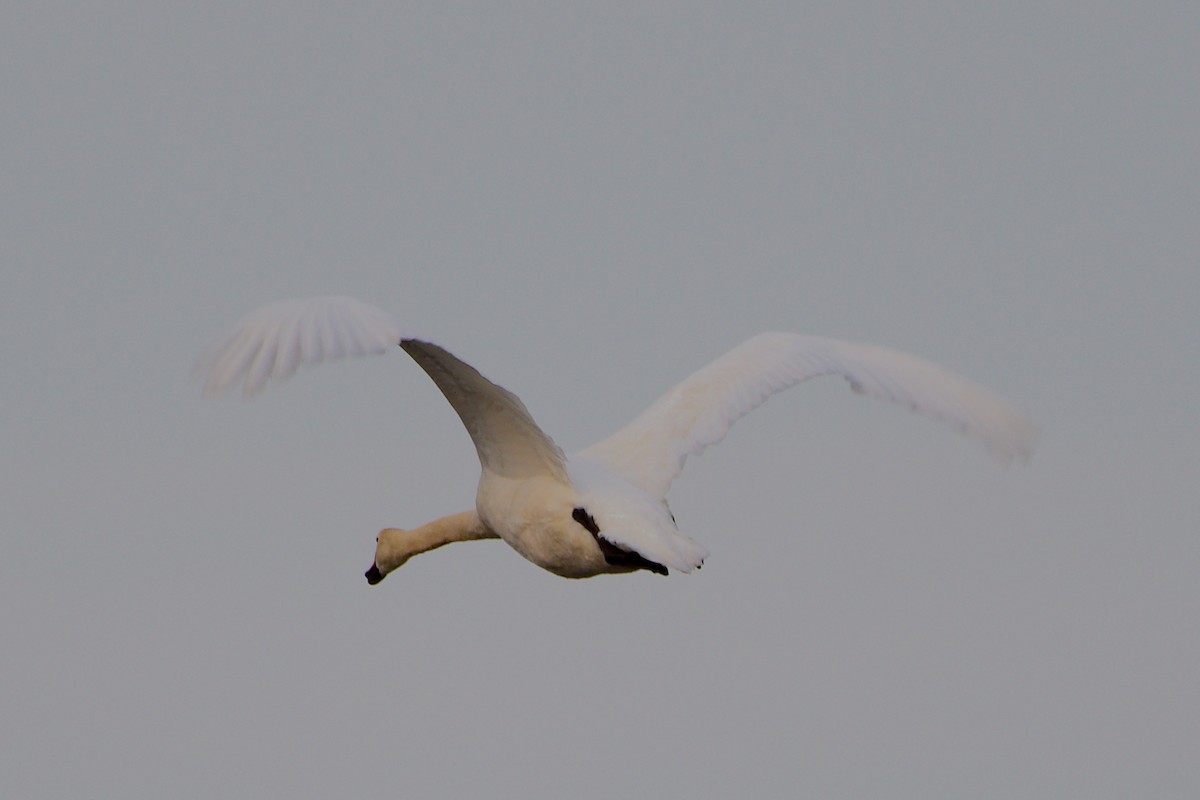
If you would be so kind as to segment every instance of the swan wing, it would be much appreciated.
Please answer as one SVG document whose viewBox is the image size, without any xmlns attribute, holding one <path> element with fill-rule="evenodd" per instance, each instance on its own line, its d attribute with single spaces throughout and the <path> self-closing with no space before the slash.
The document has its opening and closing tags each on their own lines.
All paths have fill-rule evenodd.
<svg viewBox="0 0 1200 800">
<path fill-rule="evenodd" d="M 347 297 L 331 296 L 280 301 L 258 308 L 234 327 L 199 360 L 195 369 L 204 376 L 206 394 L 220 394 L 242 381 L 244 396 L 250 397 L 262 390 L 269 381 L 287 379 L 302 366 L 345 357 L 381 354 L 394 345 L 402 346 L 433 379 L 464 423 L 474 443 L 484 468 L 502 476 L 517 477 L 546 474 L 567 481 L 564 454 L 533 420 L 518 397 L 483 377 L 480 373 L 437 345 L 403 337 L 398 320 L 375 306 Z"/>
<path fill-rule="evenodd" d="M 1006 402 L 985 389 L 926 360 L 892 349 L 819 337 L 785 333 L 764 333 L 752 338 L 722 356 L 674 387 L 616 434 L 584 450 L 581 454 L 605 463 L 648 492 L 662 498 L 689 458 L 722 440 L 734 422 L 774 394 L 818 375 L 835 374 L 845 377 L 855 392 L 895 402 L 947 423 L 982 441 L 994 455 L 1004 461 L 1029 457 L 1036 434 L 1036 427 Z"/>
<path fill-rule="evenodd" d="M 195 369 L 205 377 L 205 394 L 220 394 L 242 381 L 245 397 L 256 395 L 271 380 L 281 381 L 293 375 L 299 367 L 344 357 L 382 354 L 391 346 L 399 344 L 401 335 L 399 323 L 390 315 L 374 306 L 348 297 L 323 297 L 284 300 L 261 307 L 244 318 L 200 358 Z"/>
<path fill-rule="evenodd" d="M 479 372 L 438 345 L 415 339 L 403 339 L 400 345 L 430 376 L 459 416 L 475 444 L 482 467 L 495 474 L 510 478 L 527 478 L 539 475 L 549 475 L 568 483 L 564 454 L 548 435 L 541 430 L 518 397 L 484 377 Z"/>
</svg>

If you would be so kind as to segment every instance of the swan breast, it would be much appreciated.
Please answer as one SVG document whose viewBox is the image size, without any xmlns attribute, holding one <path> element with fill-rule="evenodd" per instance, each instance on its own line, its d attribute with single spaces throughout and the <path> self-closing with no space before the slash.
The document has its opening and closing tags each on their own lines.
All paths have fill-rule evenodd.
<svg viewBox="0 0 1200 800">
<path fill-rule="evenodd" d="M 574 518 L 575 509 L 581 508 L 581 499 L 572 486 L 548 475 L 529 478 L 511 478 L 486 472 L 480 479 L 476 501 L 477 511 L 481 520 L 522 556 L 533 563 L 561 577 L 582 578 L 615 571 L 605 558 L 595 536 Z"/>
</svg>

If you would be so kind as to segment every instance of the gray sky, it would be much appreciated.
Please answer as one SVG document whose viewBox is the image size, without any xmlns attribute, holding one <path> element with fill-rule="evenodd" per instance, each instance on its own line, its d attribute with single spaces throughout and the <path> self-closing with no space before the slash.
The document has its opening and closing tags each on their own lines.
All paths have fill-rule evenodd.
<svg viewBox="0 0 1200 800">
<path fill-rule="evenodd" d="M 436 4 L 10 2 L 0 29 L 3 114 L 0 317 L 4 454 L 0 459 L 0 796 L 28 798 L 571 797 L 1186 797 L 1200 787 L 1200 491 L 1200 314 L 1199 6 L 1185 3 L 823 4 Z M 570 451 L 609 434 L 681 377 L 758 330 L 784 329 L 872 341 L 921 353 L 997 389 L 1035 417 L 1044 432 L 1032 463 L 1005 470 L 974 444 L 920 417 L 851 395 L 840 381 L 812 382 L 772 400 L 687 470 L 670 497 L 682 529 L 712 551 L 701 574 L 564 580 L 538 570 L 498 541 L 458 545 L 416 559 L 374 590 L 362 580 L 379 527 L 415 525 L 471 505 L 479 466 L 468 438 L 431 382 L 402 354 L 310 371 L 250 402 L 203 400 L 190 365 L 216 335 L 261 301 L 324 292 L 353 294 L 390 310 L 522 396 L 543 427 Z"/>
</svg>

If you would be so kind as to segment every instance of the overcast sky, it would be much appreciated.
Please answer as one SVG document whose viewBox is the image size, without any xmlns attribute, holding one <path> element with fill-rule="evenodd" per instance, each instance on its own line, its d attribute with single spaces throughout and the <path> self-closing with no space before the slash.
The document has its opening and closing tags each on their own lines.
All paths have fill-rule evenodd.
<svg viewBox="0 0 1200 800">
<path fill-rule="evenodd" d="M 0 796 L 19 798 L 1194 797 L 1200 783 L 1200 264 L 1200 7 L 1193 3 L 482 3 L 17 2 L 0 11 L 0 350 L 3 451 L 0 468 Z M 215 337 L 260 302 L 313 293 L 349 293 L 385 308 L 515 392 L 568 452 L 610 434 L 677 380 L 758 330 L 781 329 L 877 342 L 928 356 L 999 391 L 1037 420 L 1043 433 L 1032 462 L 1007 469 L 943 426 L 853 394 L 837 379 L 808 383 L 771 400 L 686 471 L 669 498 L 682 530 L 712 551 L 700 574 L 564 580 L 537 569 L 498 541 L 455 545 L 416 559 L 373 589 L 363 579 L 379 527 L 411 527 L 472 505 L 479 466 L 469 439 L 431 381 L 402 353 L 307 371 L 251 402 L 203 399 L 191 364 Z"/>
</svg>

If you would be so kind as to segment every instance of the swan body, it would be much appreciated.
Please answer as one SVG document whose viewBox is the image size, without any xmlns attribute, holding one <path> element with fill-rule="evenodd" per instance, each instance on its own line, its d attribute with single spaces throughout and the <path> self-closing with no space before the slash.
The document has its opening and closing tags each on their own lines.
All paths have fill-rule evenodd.
<svg viewBox="0 0 1200 800">
<path fill-rule="evenodd" d="M 225 335 L 197 364 L 208 394 L 218 394 L 241 382 L 248 398 L 272 381 L 289 377 L 301 366 L 344 357 L 380 354 L 398 344 L 427 372 L 462 420 L 482 464 L 475 509 L 447 516 L 414 530 L 390 528 L 381 531 L 367 580 L 374 585 L 415 555 L 455 541 L 501 538 L 528 560 L 560 576 L 574 578 L 640 570 L 689 572 L 700 567 L 708 551 L 678 531 L 664 497 L 688 459 L 721 440 L 735 421 L 774 394 L 813 376 L 840 373 L 855 391 L 895 402 L 946 422 L 981 441 L 1002 461 L 1029 457 L 1036 433 L 1034 426 L 994 394 L 923 359 L 895 350 L 825 338 L 785 333 L 766 333 L 755 336 L 682 381 L 616 434 L 569 457 L 537 425 L 519 398 L 436 344 L 405 335 L 396 319 L 372 305 L 343 296 L 280 301 L 257 309 Z"/>
</svg>

